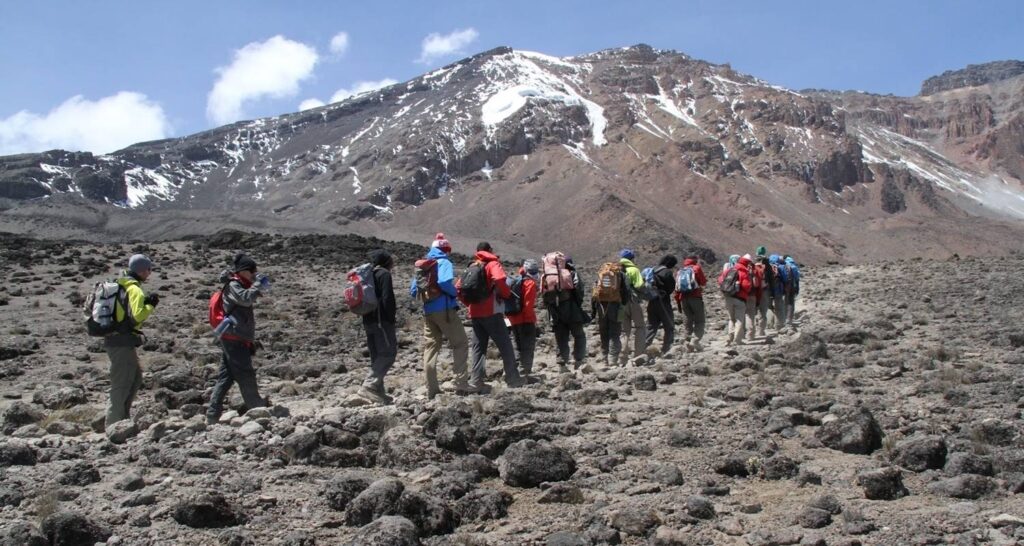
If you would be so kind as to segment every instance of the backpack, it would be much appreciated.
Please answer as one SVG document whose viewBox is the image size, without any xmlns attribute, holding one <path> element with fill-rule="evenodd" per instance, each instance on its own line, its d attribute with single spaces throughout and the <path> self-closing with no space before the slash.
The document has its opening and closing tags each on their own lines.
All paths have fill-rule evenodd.
<svg viewBox="0 0 1024 546">
<path fill-rule="evenodd" d="M 765 265 L 759 262 L 754 265 L 754 275 L 752 275 L 752 286 L 755 291 L 759 291 L 764 285 L 766 277 L 765 276 Z"/>
<path fill-rule="evenodd" d="M 420 259 L 415 262 L 416 274 L 416 286 L 417 298 L 424 303 L 428 303 L 436 300 L 443 294 L 438 283 L 438 262 L 434 259 Z"/>
<path fill-rule="evenodd" d="M 727 296 L 735 296 L 740 292 L 739 271 L 739 267 L 733 266 L 724 272 L 719 281 L 719 287 L 722 293 Z"/>
<path fill-rule="evenodd" d="M 521 313 L 524 309 L 523 292 L 524 286 L 524 276 L 507 276 L 506 281 L 510 288 L 511 296 L 507 299 L 502 299 L 506 315 L 515 315 Z"/>
<path fill-rule="evenodd" d="M 550 292 L 556 292 L 574 290 L 574 286 L 572 272 L 567 268 L 565 256 L 562 252 L 552 252 L 543 256 L 542 263 L 541 291 L 545 293 Z"/>
<path fill-rule="evenodd" d="M 83 307 L 83 312 L 86 319 L 86 328 L 89 336 L 102 337 L 114 333 L 122 332 L 126 330 L 125 326 L 130 326 L 135 322 L 131 318 L 131 309 L 128 304 L 126 290 L 116 281 L 102 281 L 95 284 Z M 120 323 L 116 319 L 116 306 L 119 302 L 125 311 L 125 317 Z"/>
<path fill-rule="evenodd" d="M 232 314 L 226 310 L 224 295 L 231 281 L 227 282 L 222 289 L 211 295 L 208 306 L 208 320 L 211 327 L 216 329 L 226 317 Z"/>
<path fill-rule="evenodd" d="M 687 294 L 693 292 L 699 288 L 696 277 L 694 266 L 685 266 L 679 270 L 676 279 L 676 291 L 682 294 Z"/>
<path fill-rule="evenodd" d="M 795 295 L 799 293 L 799 269 L 789 263 L 784 266 L 784 275 L 785 279 L 784 290 L 787 295 Z"/>
<path fill-rule="evenodd" d="M 367 315 L 373 312 L 378 308 L 378 304 L 373 273 L 374 269 L 373 264 L 367 263 L 350 270 L 347 274 L 345 287 L 343 291 L 344 300 L 350 311 L 358 315 Z"/>
<path fill-rule="evenodd" d="M 651 301 L 660 298 L 660 292 L 656 285 L 656 273 L 664 269 L 664 266 L 659 266 L 655 267 L 650 267 L 643 269 L 641 273 L 644 281 L 644 286 L 640 290 L 640 294 L 644 300 Z"/>
<path fill-rule="evenodd" d="M 596 284 L 594 290 L 594 299 L 601 303 L 622 303 L 622 289 L 623 281 L 622 276 L 623 270 L 620 263 L 610 262 L 602 265 L 599 270 Z"/>
<path fill-rule="evenodd" d="M 485 264 L 478 261 L 473 261 L 464 272 L 460 280 L 460 293 L 463 300 L 467 303 L 477 303 L 482 301 L 489 297 L 491 291 L 488 285 L 488 281 Z"/>
<path fill-rule="evenodd" d="M 783 293 L 784 289 L 784 283 L 782 275 L 777 264 L 770 264 L 770 268 L 773 280 L 773 283 L 771 287 L 773 295 L 777 295 Z"/>
</svg>

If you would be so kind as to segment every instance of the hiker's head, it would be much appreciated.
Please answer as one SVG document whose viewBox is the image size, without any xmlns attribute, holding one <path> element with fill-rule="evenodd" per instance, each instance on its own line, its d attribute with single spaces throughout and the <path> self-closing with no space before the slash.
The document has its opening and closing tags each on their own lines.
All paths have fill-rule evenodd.
<svg viewBox="0 0 1024 546">
<path fill-rule="evenodd" d="M 670 269 L 674 267 L 678 264 L 678 259 L 673 255 L 665 255 L 661 260 L 659 264 L 665 267 Z"/>
<path fill-rule="evenodd" d="M 699 257 L 696 255 L 690 255 L 685 258 L 686 261 L 690 262 L 695 263 L 695 264 L 699 262 Z"/>
<path fill-rule="evenodd" d="M 763 257 L 767 255 L 767 251 L 765 246 L 758 246 L 756 250 L 756 256 L 761 257 Z"/>
<path fill-rule="evenodd" d="M 532 277 L 536 277 L 540 274 L 540 269 L 538 261 L 534 259 L 528 259 L 523 262 L 523 269 L 526 274 Z"/>
<path fill-rule="evenodd" d="M 794 259 L 790 256 L 786 256 L 785 259 L 785 263 L 788 264 L 794 264 L 796 263 Z"/>
<path fill-rule="evenodd" d="M 147 280 L 152 271 L 153 265 L 152 261 L 146 256 L 142 254 L 135 254 L 130 257 L 128 264 L 128 270 L 141 281 Z"/>
<path fill-rule="evenodd" d="M 740 256 L 736 254 L 730 255 L 729 262 L 731 265 L 735 265 L 739 262 Z"/>
<path fill-rule="evenodd" d="M 780 256 L 776 254 L 772 254 L 769 258 L 769 263 L 772 264 L 779 264 L 781 260 Z"/>
<path fill-rule="evenodd" d="M 438 233 L 435 237 L 431 244 L 431 248 L 436 248 L 447 254 L 451 253 L 452 249 L 451 245 L 443 233 Z"/>
<path fill-rule="evenodd" d="M 243 253 L 239 253 L 234 257 L 233 264 L 233 270 L 235 274 L 249 282 L 253 280 L 257 271 L 257 265 L 254 259 Z"/>
<path fill-rule="evenodd" d="M 392 269 L 394 262 L 392 255 L 383 249 L 377 249 L 369 252 L 369 258 L 372 265 L 376 267 L 382 267 L 386 269 Z"/>
<path fill-rule="evenodd" d="M 493 252 L 493 249 L 489 242 L 484 241 L 477 244 L 476 248 L 477 252 Z"/>
<path fill-rule="evenodd" d="M 623 248 L 619 254 L 620 258 L 626 259 L 631 261 L 635 259 L 635 253 L 632 249 L 628 248 Z"/>
</svg>

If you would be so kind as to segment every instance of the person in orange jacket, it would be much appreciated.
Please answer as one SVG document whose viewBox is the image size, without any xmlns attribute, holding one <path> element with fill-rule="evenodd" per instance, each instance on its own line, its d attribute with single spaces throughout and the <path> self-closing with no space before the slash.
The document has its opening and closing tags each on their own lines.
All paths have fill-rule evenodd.
<svg viewBox="0 0 1024 546">
<path fill-rule="evenodd" d="M 752 270 L 752 261 L 748 258 L 742 257 L 737 260 L 736 265 L 728 265 L 718 279 L 720 286 L 731 270 L 736 269 L 738 274 L 737 282 L 739 291 L 733 296 L 725 296 L 726 306 L 730 321 L 730 329 L 726 345 L 744 345 L 747 300 L 751 295 L 752 284 L 751 280 Z"/>
<path fill-rule="evenodd" d="M 702 350 L 701 341 L 705 333 L 706 313 L 703 297 L 703 290 L 707 283 L 707 279 L 697 256 L 692 255 L 685 258 L 677 277 L 688 273 L 687 270 L 692 270 L 692 278 L 695 286 L 685 292 L 675 291 L 674 297 L 678 307 L 685 315 L 684 325 L 686 336 L 686 345 L 688 350 L 698 352 Z"/>
<path fill-rule="evenodd" d="M 531 259 L 527 259 L 517 273 L 522 277 L 522 296 L 521 309 L 519 313 L 506 315 L 510 324 L 518 355 L 520 374 L 525 375 L 532 374 L 532 369 L 538 332 L 537 327 L 536 303 L 538 294 L 539 268 L 538 261 Z"/>
<path fill-rule="evenodd" d="M 751 283 L 750 294 L 746 301 L 746 314 L 749 327 L 747 334 L 749 341 L 754 341 L 756 336 L 756 328 L 759 304 L 764 292 L 765 286 L 764 272 L 763 268 L 758 268 L 754 259 L 749 253 L 742 257 L 746 259 L 750 262 L 748 271 L 750 276 Z"/>
</svg>

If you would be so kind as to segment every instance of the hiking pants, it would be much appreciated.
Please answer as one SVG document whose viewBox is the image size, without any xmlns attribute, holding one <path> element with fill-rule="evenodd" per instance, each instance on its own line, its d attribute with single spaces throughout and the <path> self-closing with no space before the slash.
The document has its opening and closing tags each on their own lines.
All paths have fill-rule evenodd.
<svg viewBox="0 0 1024 546">
<path fill-rule="evenodd" d="M 772 296 L 772 303 L 774 314 L 775 329 L 780 329 L 784 327 L 787 321 L 786 320 L 787 313 L 786 309 L 785 296 L 782 294 Z"/>
<path fill-rule="evenodd" d="M 785 300 L 786 308 L 786 324 L 792 324 L 795 319 L 795 302 L 797 295 L 795 294 L 788 294 L 784 296 Z"/>
<path fill-rule="evenodd" d="M 106 351 L 110 361 L 110 403 L 105 420 L 105 425 L 109 426 L 116 422 L 130 418 L 130 410 L 133 402 L 142 383 L 142 372 L 135 346 L 107 346 Z"/>
<path fill-rule="evenodd" d="M 729 335 L 726 341 L 733 342 L 742 343 L 745 333 L 746 301 L 733 297 L 726 297 L 726 306 L 728 313 L 730 322 L 729 329 Z"/>
<path fill-rule="evenodd" d="M 617 364 L 622 350 L 621 331 L 622 333 L 622 323 L 618 320 L 618 304 L 613 308 L 608 304 L 597 304 L 597 315 L 600 340 L 602 355 L 607 358 L 611 364 Z"/>
<path fill-rule="evenodd" d="M 424 316 L 424 333 L 425 341 L 423 357 L 426 383 L 429 393 L 440 393 L 436 366 L 443 339 L 447 339 L 453 355 L 453 367 L 454 381 L 457 387 L 464 387 L 468 380 L 467 366 L 468 352 L 468 338 L 457 311 L 454 308 L 431 313 Z"/>
<path fill-rule="evenodd" d="M 488 317 L 472 319 L 473 336 L 471 345 L 472 361 L 471 383 L 478 385 L 483 383 L 486 379 L 486 354 L 489 341 L 493 340 L 501 356 L 506 383 L 517 382 L 520 377 L 516 366 L 515 353 L 512 341 L 502 313 L 497 313 Z"/>
<path fill-rule="evenodd" d="M 537 326 L 534 322 L 512 325 L 512 331 L 518 356 L 520 374 L 531 374 L 534 358 L 537 336 Z"/>
<path fill-rule="evenodd" d="M 623 322 L 623 331 L 626 336 L 626 345 L 628 349 L 631 332 L 633 337 L 633 356 L 637 357 L 645 354 L 646 348 L 646 321 L 642 304 L 639 302 L 630 302 L 625 304 L 625 314 Z"/>
<path fill-rule="evenodd" d="M 386 394 L 384 386 L 384 378 L 396 360 L 398 344 L 395 325 L 385 322 L 378 323 L 364 324 L 370 356 L 370 370 L 362 386 L 381 394 Z"/>
<path fill-rule="evenodd" d="M 583 323 L 567 323 L 557 320 L 554 324 L 554 332 L 558 349 L 558 357 L 560 362 L 564 364 L 568 363 L 570 354 L 569 342 L 570 336 L 573 338 L 573 347 L 572 354 L 574 362 L 578 365 L 583 363 L 587 357 L 586 338 Z"/>
<path fill-rule="evenodd" d="M 766 290 L 765 292 L 758 301 L 757 306 L 758 330 L 761 335 L 765 335 L 765 331 L 767 327 L 768 319 L 768 311 L 771 297 Z"/>
<path fill-rule="evenodd" d="M 222 339 L 220 343 L 222 351 L 222 359 L 218 374 L 218 378 L 213 391 L 207 415 L 211 417 L 219 417 L 223 410 L 223 403 L 232 384 L 237 383 L 244 402 L 248 409 L 266 406 L 266 402 L 259 394 L 255 371 L 252 365 L 252 352 L 249 345 L 244 342 Z"/>
<path fill-rule="evenodd" d="M 755 326 L 756 324 L 757 306 L 756 297 L 752 293 L 747 299 L 745 303 L 745 313 L 749 329 L 747 332 L 749 340 L 754 340 L 756 330 Z"/>
<path fill-rule="evenodd" d="M 698 341 L 702 339 L 705 333 L 706 315 L 705 306 L 702 297 L 688 297 L 682 299 L 682 308 L 686 318 L 685 325 L 686 337 L 688 341 L 692 338 Z"/>
<path fill-rule="evenodd" d="M 670 350 L 674 341 L 674 312 L 670 301 L 666 298 L 659 298 L 649 302 L 647 309 L 647 325 L 646 346 L 652 345 L 657 335 L 659 329 L 664 329 L 664 333 L 661 350 L 662 355 Z"/>
</svg>

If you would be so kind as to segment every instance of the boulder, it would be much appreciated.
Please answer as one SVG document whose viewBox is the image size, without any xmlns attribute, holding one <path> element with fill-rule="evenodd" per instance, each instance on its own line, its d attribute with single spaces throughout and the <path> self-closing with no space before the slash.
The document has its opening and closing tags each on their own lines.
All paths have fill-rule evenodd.
<svg viewBox="0 0 1024 546">
<path fill-rule="evenodd" d="M 815 432 L 815 437 L 828 447 L 842 452 L 854 454 L 870 454 L 881 447 L 883 434 L 881 429 L 871 412 L 865 408 L 861 407 L 836 413 L 823 420 L 823 425 Z"/>
<path fill-rule="evenodd" d="M 105 433 L 112 444 L 124 444 L 129 439 L 138 435 L 139 430 L 133 420 L 126 419 L 114 423 L 105 427 Z"/>
<path fill-rule="evenodd" d="M 554 482 L 568 480 L 576 472 L 576 462 L 569 452 L 561 448 L 545 442 L 537 442 L 533 440 L 521 440 L 508 447 L 498 464 L 499 474 L 505 484 L 516 487 L 535 487 L 544 482 Z"/>
<path fill-rule="evenodd" d="M 371 485 L 372 482 L 369 476 L 361 473 L 349 472 L 332 478 L 325 485 L 323 489 L 323 494 L 326 499 L 329 506 L 335 510 L 341 511 L 345 510 L 350 502 Z"/>
<path fill-rule="evenodd" d="M 944 479 L 929 485 L 929 489 L 933 494 L 964 499 L 978 499 L 988 494 L 996 489 L 996 484 L 992 479 L 985 476 L 970 474 L 963 474 L 950 478 Z"/>
<path fill-rule="evenodd" d="M 716 514 L 714 506 L 710 499 L 699 495 L 692 495 L 686 499 L 685 507 L 686 513 L 695 518 L 702 519 L 713 519 Z"/>
<path fill-rule="evenodd" d="M 0 443 L 0 467 L 15 466 L 32 466 L 36 464 L 38 456 L 35 449 L 24 443 L 17 441 Z"/>
<path fill-rule="evenodd" d="M 46 416 L 43 412 L 24 402 L 16 401 L 6 408 L 0 416 L 0 430 L 5 434 L 9 435 L 22 426 L 37 423 L 43 420 Z"/>
<path fill-rule="evenodd" d="M 460 517 L 462 522 L 484 521 L 503 518 L 507 515 L 508 507 L 513 503 L 513 497 L 508 493 L 487 488 L 478 488 L 468 493 L 456 502 L 455 511 Z"/>
<path fill-rule="evenodd" d="M 891 459 L 893 463 L 905 469 L 918 472 L 930 469 L 942 469 L 946 462 L 947 447 L 943 437 L 932 435 L 916 435 L 898 442 L 892 450 Z"/>
<path fill-rule="evenodd" d="M 87 403 L 88 399 L 84 390 L 82 387 L 58 387 L 50 386 L 38 391 L 33 394 L 33 402 L 51 410 L 60 409 L 67 409 L 78 405 Z"/>
<path fill-rule="evenodd" d="M 219 493 L 210 491 L 196 494 L 178 502 L 172 512 L 173 519 L 183 525 L 194 528 L 216 528 L 234 526 L 243 523 L 247 520 L 240 510 L 227 501 L 225 497 Z"/>
<path fill-rule="evenodd" d="M 71 511 L 60 511 L 46 517 L 42 522 L 41 529 L 51 546 L 91 546 L 96 543 L 106 541 L 112 534 L 110 529 L 104 525 L 100 524 L 81 514 Z"/>
<path fill-rule="evenodd" d="M 350 545 L 355 546 L 417 546 L 421 544 L 416 526 L 409 519 L 399 516 L 382 516 L 358 530 Z"/>
<path fill-rule="evenodd" d="M 345 511 L 346 523 L 350 526 L 356 526 L 365 525 L 382 516 L 400 514 L 400 507 L 399 502 L 405 489 L 404 484 L 396 479 L 386 478 L 374 482 L 349 502 Z"/>
<path fill-rule="evenodd" d="M 902 475 L 899 469 L 894 467 L 885 467 L 859 473 L 856 479 L 857 484 L 863 487 L 866 498 L 872 500 L 894 500 L 910 494 L 902 482 Z"/>
<path fill-rule="evenodd" d="M 945 464 L 944 471 L 948 476 L 955 476 L 963 474 L 974 474 L 986 476 L 994 476 L 994 470 L 993 463 L 989 457 L 967 452 L 954 452 L 948 456 Z"/>
</svg>

